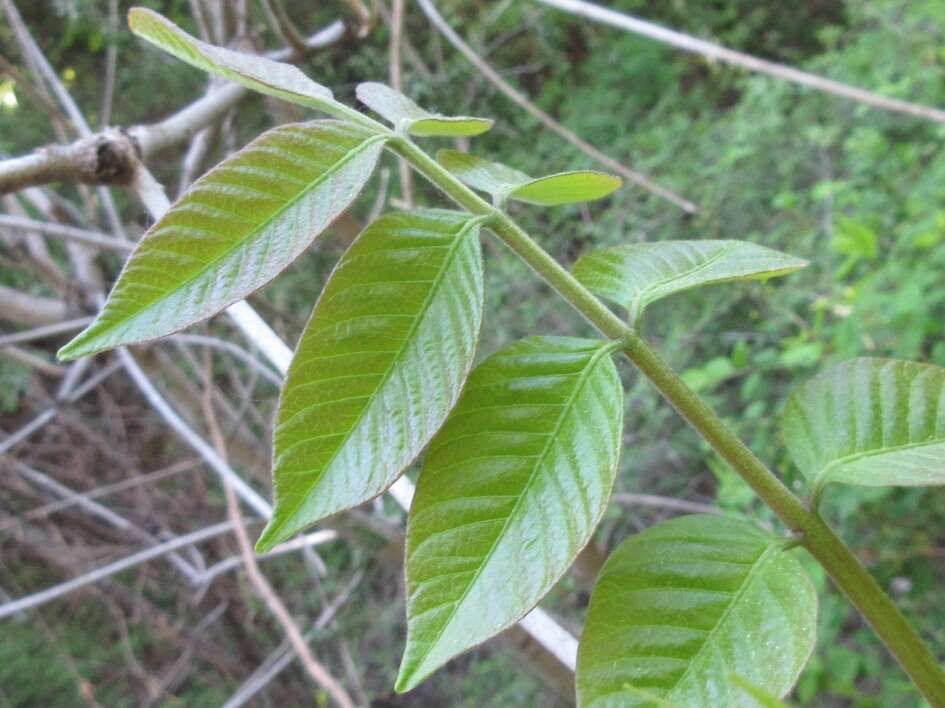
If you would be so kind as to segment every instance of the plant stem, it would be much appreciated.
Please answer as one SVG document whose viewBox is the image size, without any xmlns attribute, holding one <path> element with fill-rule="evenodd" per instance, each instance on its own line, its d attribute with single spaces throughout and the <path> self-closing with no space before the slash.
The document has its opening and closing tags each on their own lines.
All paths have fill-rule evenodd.
<svg viewBox="0 0 945 708">
<path fill-rule="evenodd" d="M 623 343 L 622 351 L 677 411 L 752 488 L 792 531 L 802 534 L 803 544 L 828 572 L 835 583 L 867 620 L 928 701 L 937 708 L 945 707 L 945 674 L 935 657 L 914 629 L 853 553 L 818 515 L 810 511 L 726 425 L 715 411 L 701 399 L 637 332 L 626 324 L 589 291 L 510 218 L 477 195 L 409 140 L 397 138 L 389 146 L 454 201 L 473 213 L 491 215 L 490 226 L 500 239 L 606 337 Z"/>
</svg>

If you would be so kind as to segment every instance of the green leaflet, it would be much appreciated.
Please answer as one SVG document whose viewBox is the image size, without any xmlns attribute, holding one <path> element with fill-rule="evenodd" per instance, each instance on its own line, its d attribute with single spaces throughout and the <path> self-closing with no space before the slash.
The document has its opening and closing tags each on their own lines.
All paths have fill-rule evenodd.
<svg viewBox="0 0 945 708">
<path fill-rule="evenodd" d="M 647 305 L 658 299 L 696 287 L 732 281 L 765 279 L 787 274 L 806 266 L 807 262 L 780 252 L 747 242 L 728 240 L 695 240 L 640 243 L 591 251 L 580 258 L 573 267 L 573 275 L 592 292 L 626 308 L 630 314 L 630 321 L 634 323 Z"/>
<path fill-rule="evenodd" d="M 187 33 L 159 14 L 144 8 L 136 7 L 129 10 L 128 21 L 132 32 L 181 60 L 209 73 L 214 73 L 244 85 L 253 90 L 304 105 L 331 112 L 337 107 L 346 108 L 334 100 L 332 92 L 327 88 L 314 82 L 294 66 L 253 55 L 233 51 L 205 43 Z"/>
<path fill-rule="evenodd" d="M 165 336 L 207 318 L 265 285 L 296 259 L 357 197 L 376 165 L 386 138 L 336 120 L 284 125 L 269 131 L 207 173 L 146 233 L 131 256 L 96 321 L 58 352 L 61 359 L 68 360 L 116 347 Z"/>
<path fill-rule="evenodd" d="M 497 203 L 501 203 L 509 199 L 545 206 L 568 204 L 600 199 L 615 191 L 622 183 L 620 178 L 600 172 L 584 170 L 559 173 L 537 179 L 500 163 L 495 163 L 455 150 L 442 150 L 437 153 L 437 160 L 445 168 L 470 187 L 489 193 Z"/>
<path fill-rule="evenodd" d="M 829 482 L 868 486 L 924 486 L 945 484 L 945 369 L 933 365 L 885 359 L 860 358 L 833 366 L 799 388 L 789 399 L 783 415 L 783 435 L 792 457 L 804 475 L 815 484 L 815 496 Z"/>
<path fill-rule="evenodd" d="M 372 82 L 360 83 L 356 90 L 357 97 L 361 102 L 393 125 L 396 129 L 419 137 L 434 136 L 473 136 L 481 134 L 492 128 L 494 122 L 490 119 L 464 116 L 452 117 L 431 113 L 423 109 L 406 96 L 383 84 Z"/>
<path fill-rule="evenodd" d="M 727 678 L 734 673 L 762 691 L 781 697 L 790 691 L 807 661 L 815 643 L 817 604 L 815 591 L 798 561 L 783 549 L 784 540 L 761 531 L 746 522 L 706 515 L 693 515 L 666 521 L 624 541 L 605 563 L 592 596 L 578 654 L 576 682 L 580 707 L 607 708 L 651 705 L 640 690 L 682 707 L 757 706 L 752 694 Z"/>
<path fill-rule="evenodd" d="M 487 359 L 471 375 L 459 404 L 430 446 L 408 519 L 406 558 L 408 639 L 395 690 L 410 690 L 448 660 L 513 624 L 531 610 L 560 578 L 590 538 L 604 510 L 612 488 L 620 449 L 623 407 L 622 387 L 611 357 L 613 346 L 596 340 L 556 337 L 535 337 L 519 341 Z"/>
<path fill-rule="evenodd" d="M 390 486 L 428 443 L 455 404 L 474 358 L 482 315 L 483 291 L 479 225 L 483 219 L 455 212 L 430 210 L 386 215 L 368 227 L 339 262 L 320 297 L 299 344 L 284 386 L 275 427 L 274 473 L 275 513 L 256 546 L 261 553 L 312 523 L 377 496 Z"/>
<path fill-rule="evenodd" d="M 772 695 L 768 692 L 749 682 L 737 674 L 729 674 L 728 679 L 730 683 L 739 688 L 750 697 L 758 708 L 787 708 L 787 704 Z"/>
</svg>

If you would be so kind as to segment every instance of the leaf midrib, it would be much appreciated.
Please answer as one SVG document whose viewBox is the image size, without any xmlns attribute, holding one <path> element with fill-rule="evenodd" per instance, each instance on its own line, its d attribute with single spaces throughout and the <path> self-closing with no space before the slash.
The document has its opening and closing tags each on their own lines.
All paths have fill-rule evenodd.
<svg viewBox="0 0 945 708">
<path fill-rule="evenodd" d="M 356 418 L 345 432 L 341 433 L 345 438 L 325 464 L 321 466 L 322 472 L 300 498 L 300 501 L 283 518 L 287 520 L 295 516 L 305 502 L 317 483 L 323 478 L 325 472 L 333 463 L 344 447 L 352 432 L 357 428 L 372 405 L 375 398 L 388 382 L 395 365 L 399 361 L 417 329 L 428 315 L 430 303 L 439 291 L 441 283 L 470 230 L 479 226 L 483 220 L 471 215 L 458 232 L 451 245 L 450 250 L 444 259 L 441 269 L 431 284 L 430 289 L 420 308 L 420 314 L 410 326 L 400 347 L 396 350 L 388 366 L 382 374 L 381 379 Z M 275 529 L 284 528 L 285 521 Z"/>
<path fill-rule="evenodd" d="M 428 648 L 414 665 L 420 666 L 427 658 L 438 643 L 455 616 L 457 610 L 463 603 L 485 568 L 489 563 L 492 556 L 517 512 L 523 500 L 527 495 L 545 461 L 546 456 L 558 434 L 564 421 L 567 417 L 578 394 L 583 388 L 601 358 L 610 354 L 608 347 L 602 345 L 591 357 L 587 365 L 580 375 L 579 379 L 564 405 L 553 431 L 538 456 L 528 480 L 507 516 L 506 521 L 473 577 L 467 585 L 459 599 L 456 600 L 451 611 L 434 639 L 427 644 Z"/>
<path fill-rule="evenodd" d="M 715 625 L 709 632 L 699 649 L 689 662 L 688 666 L 680 677 L 666 692 L 667 696 L 671 696 L 688 677 L 702 657 L 704 653 L 713 642 L 721 627 L 723 627 L 729 616 L 735 609 L 743 596 L 767 563 L 773 554 L 782 550 L 781 544 L 772 541 L 759 555 L 747 573 L 741 586 L 733 596 L 732 600 Z"/>
<path fill-rule="evenodd" d="M 628 309 L 637 309 L 652 302 L 650 298 L 652 292 L 669 284 L 690 276 L 709 267 L 719 260 L 736 247 L 734 243 L 726 243 L 716 253 L 693 267 L 670 276 L 653 282 L 640 289 L 637 296 L 631 299 Z"/>
<path fill-rule="evenodd" d="M 816 478 L 820 484 L 831 481 L 830 478 L 831 473 L 838 467 L 865 459 L 923 447 L 939 445 L 945 445 L 945 437 L 922 442 L 906 443 L 906 444 L 861 452 L 834 459 L 823 467 Z"/>
<path fill-rule="evenodd" d="M 152 301 L 129 317 L 120 320 L 99 331 L 95 338 L 101 337 L 126 323 L 132 318 L 137 318 L 159 306 L 174 294 L 186 289 L 201 276 L 258 236 L 258 234 L 279 218 L 280 215 L 293 206 L 310 193 L 322 182 L 338 171 L 346 164 L 361 154 L 374 143 L 389 139 L 386 135 L 368 136 L 360 145 L 345 153 L 343 157 L 321 173 L 304 188 L 300 189 L 295 197 L 289 200 L 266 220 L 255 227 L 243 238 L 233 245 L 223 251 L 201 268 L 179 283 L 177 287 Z"/>
</svg>

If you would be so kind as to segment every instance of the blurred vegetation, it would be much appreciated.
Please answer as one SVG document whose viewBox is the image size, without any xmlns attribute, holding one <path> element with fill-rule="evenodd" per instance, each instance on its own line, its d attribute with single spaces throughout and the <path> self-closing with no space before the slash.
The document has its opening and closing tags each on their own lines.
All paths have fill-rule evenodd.
<svg viewBox="0 0 945 708">
<path fill-rule="evenodd" d="M 528 2 L 463 3 L 442 1 L 441 11 L 482 55 L 542 107 L 579 135 L 701 206 L 691 218 L 659 199 L 631 186 L 599 204 L 542 211 L 513 205 L 516 218 L 553 253 L 569 264 L 587 247 L 631 241 L 696 238 L 743 238 L 810 259 L 810 268 L 782 280 L 705 289 L 652 306 L 645 331 L 692 385 L 720 410 L 757 453 L 800 490 L 801 482 L 779 442 L 778 413 L 790 388 L 831 362 L 861 355 L 904 357 L 945 365 L 945 126 L 887 113 L 742 72 Z M 623 0 L 612 7 L 737 48 L 891 96 L 934 106 L 945 106 L 945 4 L 939 0 L 762 0 Z M 827 494 L 826 513 L 940 654 L 945 644 L 945 491 L 833 489 Z M 120 67 L 113 124 L 126 125 L 159 119 L 203 91 L 204 76 L 138 44 L 123 28 L 113 37 L 104 30 L 103 3 L 90 0 L 18 2 L 37 38 L 94 122 L 99 111 L 103 55 L 108 42 L 118 43 Z M 774 517 L 631 370 L 624 370 L 628 403 L 623 470 L 617 489 L 701 500 L 776 525 Z M 428 108 L 496 117 L 496 130 L 472 141 L 472 149 L 535 175 L 593 164 L 500 96 L 431 30 L 421 13 L 408 3 L 408 37 L 433 72 L 430 79 L 406 64 L 406 91 Z M 793 698 L 801 706 L 919 706 L 904 674 L 812 562 L 809 566 L 822 596 L 820 645 Z M 481 355 L 524 333 L 587 332 L 586 326 L 501 246 L 488 245 L 488 310 Z M 499 651 L 480 651 L 437 676 L 414 697 L 418 705 L 551 705 L 545 690 Z M 73 689 L 38 627 L 5 623 L 0 644 L 0 687 L 13 705 L 72 705 Z M 369 645 L 380 635 L 392 635 L 375 647 L 364 679 L 377 697 L 389 693 L 404 622 L 388 591 L 368 584 L 343 617 L 347 635 Z M 346 43 L 313 57 L 304 68 L 348 100 L 357 81 L 387 77 L 387 33 L 381 25 L 366 40 Z M 310 253 L 260 296 L 284 313 L 283 330 L 293 338 L 344 244 L 335 239 Z M 14 155 L 54 139 L 40 106 L 18 91 L 19 106 L 0 99 L 0 151 Z M 608 547 L 655 520 L 661 512 L 613 504 L 597 538 Z M 110 649 L 97 645 L 87 623 L 74 616 L 58 629 L 94 669 L 110 662 Z M 247 100 L 235 120 L 240 140 L 246 141 L 273 121 L 264 101 Z M 342 4 L 298 2 L 287 4 L 300 26 L 311 30 L 334 18 Z M 0 361 L 0 407 L 13 411 L 28 370 Z M 584 599 L 566 579 L 550 601 L 557 612 L 579 627 Z M 216 705 L 227 690 L 197 676 L 180 697 L 189 705 Z M 145 2 L 192 29 L 187 2 Z M 173 190 L 178 156 L 168 154 L 155 167 Z M 145 222 L 129 195 L 121 196 L 125 212 Z M 18 276 L 0 264 L 0 282 L 19 286 Z M 291 559 L 268 567 L 291 579 Z M 0 25 L 0 47 L 13 47 L 8 28 Z M 366 194 L 360 203 L 366 212 L 375 194 Z M 118 690 L 108 705 L 125 704 Z M 387 162 L 396 193 L 396 166 Z"/>
</svg>

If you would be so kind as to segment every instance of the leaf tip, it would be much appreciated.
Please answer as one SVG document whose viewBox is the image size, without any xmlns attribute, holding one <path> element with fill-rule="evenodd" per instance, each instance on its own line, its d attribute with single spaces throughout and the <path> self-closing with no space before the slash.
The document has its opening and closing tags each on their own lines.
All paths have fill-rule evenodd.
<svg viewBox="0 0 945 708">
<path fill-rule="evenodd" d="M 411 691 L 419 685 L 429 674 L 421 674 L 417 669 L 416 664 L 412 662 L 408 663 L 406 655 L 401 664 L 394 687 L 395 693 L 402 694 Z"/>
<path fill-rule="evenodd" d="M 132 32 L 140 36 L 142 35 L 143 28 L 143 24 L 156 19 L 163 19 L 159 14 L 147 8 L 141 7 L 133 7 L 128 10 L 127 17 L 128 25 Z"/>
<path fill-rule="evenodd" d="M 62 362 L 68 362 L 96 353 L 95 347 L 89 343 L 89 332 L 90 328 L 86 328 L 58 350 L 56 355 L 58 360 Z"/>
<path fill-rule="evenodd" d="M 276 546 L 286 540 L 292 535 L 292 531 L 287 533 L 284 529 L 284 523 L 273 515 L 262 532 L 254 547 L 256 554 L 263 554 L 269 552 Z"/>
</svg>

